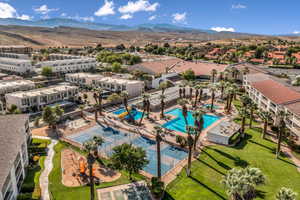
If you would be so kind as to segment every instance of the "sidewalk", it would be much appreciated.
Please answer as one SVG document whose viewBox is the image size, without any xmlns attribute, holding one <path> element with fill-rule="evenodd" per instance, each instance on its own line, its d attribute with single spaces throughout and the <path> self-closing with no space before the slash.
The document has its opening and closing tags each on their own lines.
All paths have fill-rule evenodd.
<svg viewBox="0 0 300 200">
<path fill-rule="evenodd" d="M 44 162 L 45 168 L 40 177 L 41 196 L 41 200 L 50 200 L 49 191 L 49 181 L 48 177 L 53 167 L 53 163 L 52 162 L 54 155 L 54 147 L 57 143 L 58 141 L 53 139 L 52 138 L 51 143 L 48 147 L 48 154 L 45 160 L 45 164 Z"/>
</svg>

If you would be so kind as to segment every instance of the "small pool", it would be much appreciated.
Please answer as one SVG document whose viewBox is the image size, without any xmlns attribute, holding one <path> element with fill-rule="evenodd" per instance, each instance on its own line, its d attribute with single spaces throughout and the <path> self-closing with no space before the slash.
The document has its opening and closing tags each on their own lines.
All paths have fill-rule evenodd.
<svg viewBox="0 0 300 200">
<path fill-rule="evenodd" d="M 176 118 L 162 125 L 162 127 L 172 130 L 181 132 L 186 133 L 187 133 L 186 128 L 186 126 L 184 118 L 182 114 L 182 109 L 177 108 L 166 112 L 165 114 L 167 114 L 175 116 Z M 220 119 L 220 117 L 211 115 L 206 115 L 206 114 L 203 116 L 204 120 L 204 129 L 205 129 L 210 126 L 214 123 Z M 187 122 L 188 120 L 188 125 L 194 125 L 194 118 L 191 111 L 188 111 Z"/>
<path fill-rule="evenodd" d="M 142 112 L 138 111 L 137 109 L 133 108 L 130 112 L 132 115 L 134 119 L 134 120 L 138 120 L 142 118 Z M 118 115 L 123 114 L 121 113 L 127 112 L 125 108 L 120 108 L 122 109 L 119 109 L 115 111 L 113 111 L 113 114 Z M 128 115 L 124 118 L 128 119 L 129 117 Z"/>
<path fill-rule="evenodd" d="M 204 107 L 210 109 L 211 105 L 212 104 L 204 104 Z M 217 105 L 213 105 L 213 109 L 218 109 L 221 108 Z"/>
</svg>

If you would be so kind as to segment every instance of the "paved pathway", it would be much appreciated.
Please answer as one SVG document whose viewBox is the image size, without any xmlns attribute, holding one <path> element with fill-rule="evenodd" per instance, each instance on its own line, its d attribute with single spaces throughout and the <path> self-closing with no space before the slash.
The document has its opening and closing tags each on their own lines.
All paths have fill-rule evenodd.
<svg viewBox="0 0 300 200">
<path fill-rule="evenodd" d="M 41 200 L 50 200 L 49 191 L 48 186 L 49 188 L 49 182 L 48 177 L 53 167 L 53 165 L 52 161 L 55 153 L 54 151 L 54 147 L 57 143 L 59 141 L 52 139 L 50 145 L 48 145 L 48 154 L 45 160 L 45 164 L 44 162 L 45 168 L 40 177 L 41 196 Z"/>
</svg>

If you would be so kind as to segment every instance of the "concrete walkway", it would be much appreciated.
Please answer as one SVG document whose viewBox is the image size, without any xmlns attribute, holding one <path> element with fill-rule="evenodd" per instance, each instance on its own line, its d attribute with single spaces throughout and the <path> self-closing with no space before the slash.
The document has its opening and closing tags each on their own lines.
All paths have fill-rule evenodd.
<svg viewBox="0 0 300 200">
<path fill-rule="evenodd" d="M 53 165 L 52 161 L 55 153 L 54 151 L 54 147 L 57 143 L 59 141 L 52 139 L 51 138 L 51 143 L 52 144 L 48 145 L 48 154 L 45 160 L 45 164 L 44 162 L 45 168 L 40 177 L 41 196 L 41 200 L 50 200 L 49 191 L 49 182 L 48 177 L 53 167 Z"/>
</svg>

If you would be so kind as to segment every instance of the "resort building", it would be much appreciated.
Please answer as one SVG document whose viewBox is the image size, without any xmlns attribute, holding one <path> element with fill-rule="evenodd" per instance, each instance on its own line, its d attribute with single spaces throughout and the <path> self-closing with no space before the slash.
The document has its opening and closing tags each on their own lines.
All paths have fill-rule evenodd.
<svg viewBox="0 0 300 200">
<path fill-rule="evenodd" d="M 123 91 L 126 91 L 130 97 L 135 97 L 141 95 L 144 90 L 144 82 L 141 81 L 124 79 L 117 77 L 105 77 L 101 75 L 92 74 L 84 73 L 77 73 L 73 74 L 66 74 L 65 79 L 68 82 L 70 82 L 77 85 L 84 85 L 98 87 L 111 92 L 119 93 Z"/>
<path fill-rule="evenodd" d="M 271 112 L 275 117 L 280 110 L 284 110 L 291 115 L 287 118 L 287 125 L 294 134 L 300 136 L 300 124 L 298 119 L 300 119 L 299 111 L 300 97 L 300 93 L 295 90 L 290 86 L 281 82 L 275 78 L 266 74 L 259 73 L 246 75 L 245 74 L 243 84 L 250 98 L 257 104 L 260 109 Z"/>
<path fill-rule="evenodd" d="M 1 53 L 0 51 L 0 57 L 12 58 L 17 59 L 29 59 L 29 55 L 28 54 L 24 54 L 10 53 Z"/>
<path fill-rule="evenodd" d="M 0 95 L 4 95 L 5 94 L 19 91 L 23 91 L 30 90 L 35 88 L 35 83 L 29 80 L 17 80 L 15 81 L 0 81 Z"/>
<path fill-rule="evenodd" d="M 25 54 L 29 54 L 34 50 L 31 47 L 19 45 L 13 45 L 9 46 L 0 46 L 0 52 L 3 53 L 12 53 Z"/>
<path fill-rule="evenodd" d="M 25 168 L 28 164 L 28 144 L 30 140 L 31 136 L 29 126 L 29 121 L 28 115 L 20 114 L 22 115 L 6 115 L 0 116 L 0 125 L 1 129 L 0 134 L 0 169 L 1 167 L 0 176 L 0 200 L 16 200 L 22 184 L 26 174 L 26 170 Z"/>
<path fill-rule="evenodd" d="M 32 66 L 32 64 L 31 60 L 25 59 L 18 59 L 12 58 L 0 57 L 0 70 L 7 72 L 12 72 L 16 73 L 21 74 L 29 73 L 34 71 L 34 66 Z"/>
<path fill-rule="evenodd" d="M 15 105 L 23 112 L 31 111 L 31 110 L 35 111 L 39 111 L 40 110 L 47 105 L 59 102 L 66 100 L 74 99 L 78 94 L 78 87 L 74 86 L 64 85 L 55 85 L 57 86 L 53 86 L 45 88 L 35 89 L 36 90 L 23 91 L 7 94 L 5 95 L 7 107 L 9 107 L 14 104 Z"/>
<path fill-rule="evenodd" d="M 94 58 L 88 58 L 80 57 L 82 58 L 73 59 L 55 60 L 49 61 L 45 61 L 37 63 L 36 66 L 37 68 L 50 67 L 52 68 L 54 73 L 69 73 L 83 71 L 88 71 L 88 70 L 96 68 L 97 64 L 96 59 Z"/>
</svg>

